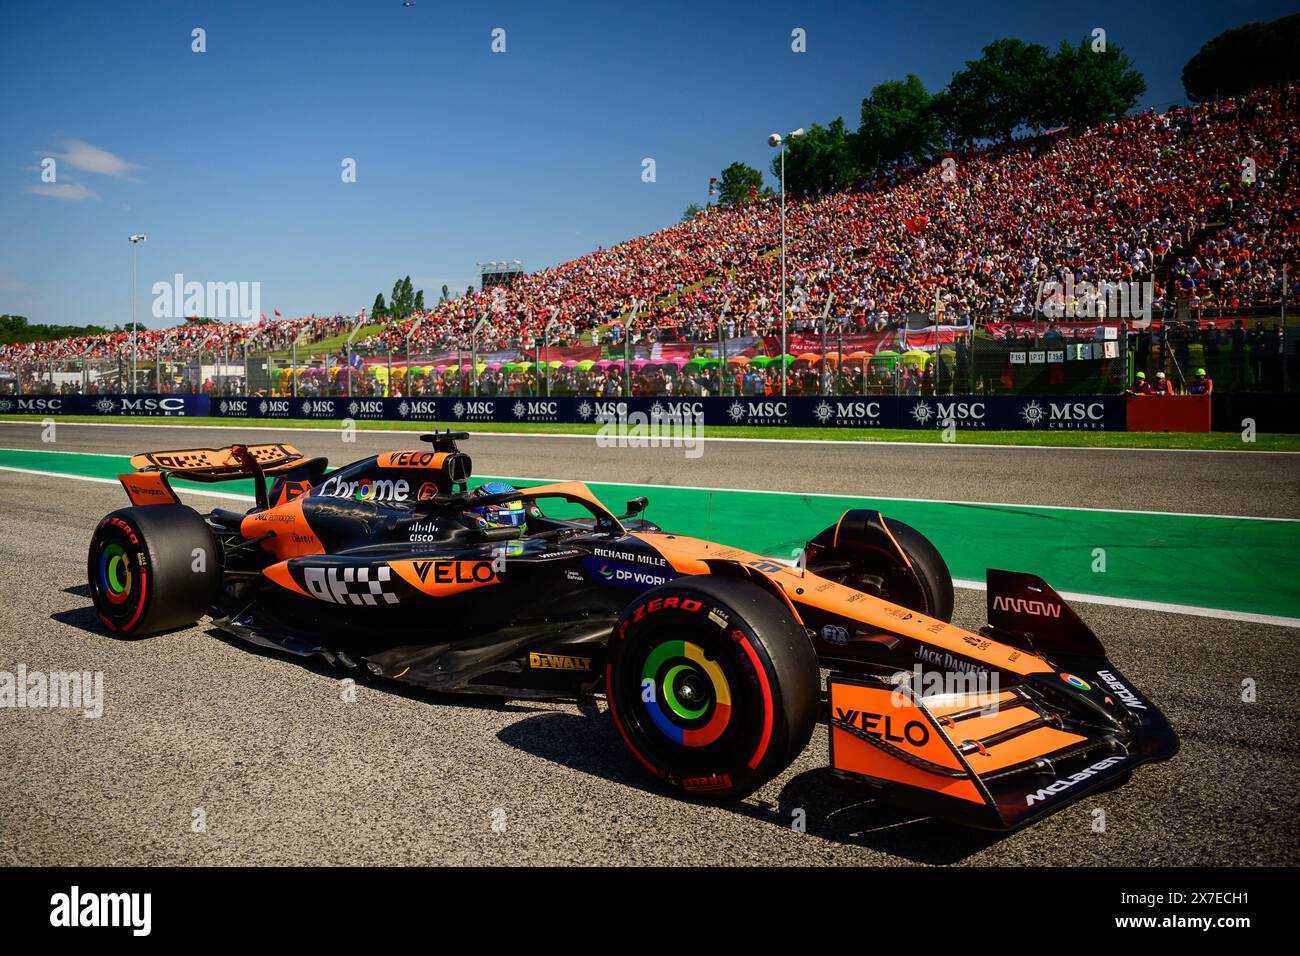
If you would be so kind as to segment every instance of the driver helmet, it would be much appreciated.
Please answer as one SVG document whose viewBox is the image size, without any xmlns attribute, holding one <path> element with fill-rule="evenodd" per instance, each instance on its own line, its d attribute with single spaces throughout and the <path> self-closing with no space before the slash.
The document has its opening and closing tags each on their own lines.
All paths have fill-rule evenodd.
<svg viewBox="0 0 1300 956">
<path fill-rule="evenodd" d="M 510 527 L 522 527 L 526 522 L 529 510 L 522 499 L 509 502 L 469 509 L 466 513 L 472 523 L 481 528 Z M 508 482 L 486 482 L 471 492 L 470 499 L 509 493 L 518 490 Z"/>
</svg>

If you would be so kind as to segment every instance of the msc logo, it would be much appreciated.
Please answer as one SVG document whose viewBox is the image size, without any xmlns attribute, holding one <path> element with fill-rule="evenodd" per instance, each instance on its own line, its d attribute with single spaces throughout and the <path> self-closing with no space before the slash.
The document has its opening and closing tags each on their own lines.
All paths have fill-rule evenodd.
<svg viewBox="0 0 1300 956">
<path fill-rule="evenodd" d="M 290 413 L 291 409 L 289 400 L 285 399 L 264 399 L 259 403 L 258 408 L 259 414 L 265 417 L 287 417 Z"/>
<path fill-rule="evenodd" d="M 585 419 L 593 413 L 597 422 L 607 422 L 626 418 L 628 410 L 627 402 L 597 401 L 592 406 L 584 401 L 578 410 L 581 417 Z"/>
<path fill-rule="evenodd" d="M 864 401 L 837 401 L 833 404 L 829 401 L 823 400 L 814 409 L 814 414 L 817 419 L 824 424 L 834 420 L 876 421 L 880 418 L 881 406 L 880 402 Z"/>
<path fill-rule="evenodd" d="M 673 420 L 688 420 L 703 416 L 703 402 L 677 401 L 665 403 L 656 400 L 650 408 L 650 417 L 652 421 Z"/>
<path fill-rule="evenodd" d="M 62 410 L 63 402 L 62 398 L 30 398 L 16 397 L 18 398 L 0 400 L 0 411 L 8 411 L 15 409 L 20 412 L 57 412 Z"/>
<path fill-rule="evenodd" d="M 1104 427 L 1105 415 L 1105 404 L 1100 402 L 1048 402 L 1046 409 L 1035 400 L 1031 400 L 1021 407 L 1020 416 L 1031 428 L 1046 424 L 1050 428 L 1091 428 Z"/>
<path fill-rule="evenodd" d="M 535 669 L 549 669 L 587 672 L 591 670 L 592 658 L 549 653 L 529 652 L 529 667 Z"/>
<path fill-rule="evenodd" d="M 492 417 L 494 413 L 494 401 L 489 401 L 471 400 L 467 401 L 458 401 L 453 405 L 452 410 L 456 418 L 477 418 Z"/>
<path fill-rule="evenodd" d="M 415 399 L 409 401 L 403 400 L 398 406 L 398 412 L 401 417 L 428 418 L 435 418 L 437 414 L 437 402 L 433 400 Z"/>
<path fill-rule="evenodd" d="M 384 404 L 382 400 L 354 400 L 348 404 L 349 415 L 353 417 L 358 417 L 373 416 L 382 417 L 384 410 Z"/>
<path fill-rule="evenodd" d="M 121 402 L 121 408 L 123 412 L 162 412 L 166 414 L 184 414 L 184 401 L 181 397 L 163 398 L 138 398 L 122 397 Z"/>
<path fill-rule="evenodd" d="M 223 415 L 246 415 L 249 413 L 248 402 L 246 399 L 223 399 L 218 406 L 219 412 Z"/>
<path fill-rule="evenodd" d="M 516 418 L 554 417 L 558 415 L 558 403 L 553 401 L 521 401 L 516 402 L 512 408 L 512 412 Z"/>
<path fill-rule="evenodd" d="M 789 403 L 777 401 L 755 401 L 743 402 L 737 399 L 728 408 L 728 414 L 733 420 L 738 422 L 747 419 L 775 419 L 784 420 L 787 416 Z"/>
<path fill-rule="evenodd" d="M 1040 600 L 1034 600 L 998 595 L 994 597 L 993 609 L 1041 617 L 1050 617 L 1059 618 L 1061 614 L 1061 605 Z"/>
</svg>

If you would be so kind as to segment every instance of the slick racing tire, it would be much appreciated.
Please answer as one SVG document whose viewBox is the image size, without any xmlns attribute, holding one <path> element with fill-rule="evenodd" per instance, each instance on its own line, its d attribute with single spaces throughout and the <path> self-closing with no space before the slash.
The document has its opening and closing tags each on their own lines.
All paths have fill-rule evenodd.
<svg viewBox="0 0 1300 956">
<path fill-rule="evenodd" d="M 785 769 L 809 742 L 819 708 L 820 672 L 813 646 L 785 604 L 769 592 L 746 579 L 700 575 L 661 585 L 638 596 L 622 613 L 612 633 L 606 677 L 609 704 L 618 731 L 633 754 L 656 777 L 681 794 L 708 799 L 740 799 Z"/>
<path fill-rule="evenodd" d="M 879 591 L 882 598 L 945 622 L 951 622 L 955 604 L 955 597 L 951 574 L 944 560 L 932 543 L 919 531 L 896 519 L 881 516 L 881 520 L 907 559 L 910 568 L 897 560 L 896 553 L 888 543 L 872 541 L 873 527 L 865 518 L 870 512 L 850 511 L 845 514 L 840 523 L 828 528 L 810 542 L 818 548 L 815 564 L 810 562 L 809 569 L 818 574 L 817 565 L 847 563 L 850 570 L 826 574 L 840 583 L 866 591 Z"/>
<path fill-rule="evenodd" d="M 189 626 L 197 622 L 213 603 L 220 581 L 220 555 L 208 525 L 196 511 L 181 504 L 124 508 L 102 518 L 91 539 L 87 567 L 90 592 L 99 617 L 112 634 L 119 636 L 141 636 Z"/>
</svg>

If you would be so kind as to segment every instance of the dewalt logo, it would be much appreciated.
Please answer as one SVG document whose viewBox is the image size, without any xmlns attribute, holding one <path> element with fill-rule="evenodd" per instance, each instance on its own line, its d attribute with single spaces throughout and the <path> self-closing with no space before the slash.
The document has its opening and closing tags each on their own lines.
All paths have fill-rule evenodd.
<svg viewBox="0 0 1300 956">
<path fill-rule="evenodd" d="M 571 671 L 590 671 L 592 667 L 592 658 L 548 653 L 529 652 L 529 666 L 533 669 L 551 669 Z"/>
</svg>

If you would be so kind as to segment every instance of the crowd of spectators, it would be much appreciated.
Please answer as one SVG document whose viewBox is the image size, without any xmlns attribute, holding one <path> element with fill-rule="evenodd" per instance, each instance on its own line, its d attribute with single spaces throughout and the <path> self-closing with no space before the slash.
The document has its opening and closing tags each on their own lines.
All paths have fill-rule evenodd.
<svg viewBox="0 0 1300 956">
<path fill-rule="evenodd" d="M 935 165 L 899 167 L 858 188 L 821 195 L 786 196 L 786 269 L 791 331 L 814 330 L 829 294 L 843 333 L 890 330 L 906 315 L 997 321 L 1032 319 L 1043 282 L 1152 283 L 1154 315 L 1172 315 L 1175 302 L 1189 302 L 1196 315 L 1277 305 L 1283 296 L 1283 264 L 1290 264 L 1288 297 L 1300 294 L 1296 265 L 1298 190 L 1290 144 L 1300 130 L 1300 87 L 1292 86 L 1165 112 L 1145 111 L 1074 134 L 1058 132 L 958 154 Z M 438 305 L 428 312 L 388 322 L 356 345 L 365 354 L 468 346 L 475 323 L 487 315 L 476 339 L 478 349 L 536 349 L 550 321 L 552 346 L 713 340 L 720 328 L 726 337 L 775 335 L 780 326 L 780 205 L 768 198 L 705 211 L 679 224 Z M 239 325 L 190 325 L 141 333 L 135 346 L 140 354 L 264 350 L 283 349 L 296 338 L 317 340 L 351 327 L 355 318 L 336 316 Z M 120 357 L 130 349 L 130 333 L 3 347 L 0 361 Z M 649 391 L 710 388 L 684 378 L 645 383 Z M 487 385 L 504 390 L 537 388 L 525 374 Z"/>
</svg>

